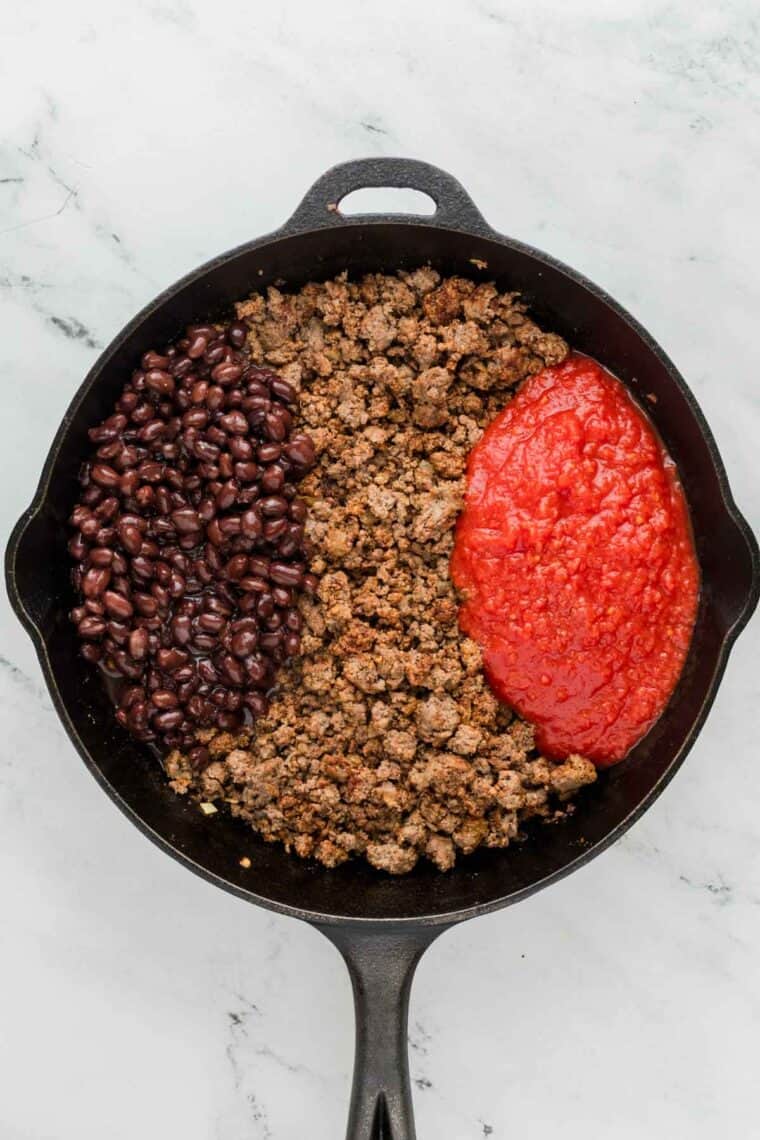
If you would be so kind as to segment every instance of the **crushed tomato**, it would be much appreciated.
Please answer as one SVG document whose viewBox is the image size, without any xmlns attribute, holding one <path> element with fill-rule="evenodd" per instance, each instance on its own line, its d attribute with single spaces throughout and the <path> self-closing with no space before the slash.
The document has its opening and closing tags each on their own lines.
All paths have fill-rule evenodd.
<svg viewBox="0 0 760 1140">
<path fill-rule="evenodd" d="M 565 362 L 533 376 L 492 423 L 469 457 L 465 508 L 458 522 L 451 569 L 455 584 L 464 594 L 459 625 L 482 647 L 486 674 L 496 695 L 536 725 L 537 744 L 546 755 L 560 758 L 577 751 L 602 766 L 621 760 L 661 714 L 681 673 L 689 645 L 698 603 L 699 574 L 686 503 L 673 462 L 648 420 L 619 381 L 590 358 L 573 353 Z"/>
</svg>

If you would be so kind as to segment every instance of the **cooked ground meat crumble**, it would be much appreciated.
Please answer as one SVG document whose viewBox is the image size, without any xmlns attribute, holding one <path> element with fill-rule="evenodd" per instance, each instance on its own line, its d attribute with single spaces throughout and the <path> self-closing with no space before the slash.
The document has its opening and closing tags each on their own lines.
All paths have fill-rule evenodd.
<svg viewBox="0 0 760 1140">
<path fill-rule="evenodd" d="M 321 577 L 317 599 L 302 599 L 303 656 L 290 668 L 267 716 L 237 736 L 212 730 L 199 732 L 213 759 L 201 773 L 177 750 L 165 762 L 175 790 L 225 805 L 267 839 L 332 867 L 357 854 L 391 874 L 409 872 L 422 854 L 443 870 L 479 846 L 505 847 L 529 817 L 556 818 L 571 809 L 567 798 L 597 775 L 591 762 L 574 754 L 558 765 L 536 754 L 532 729 L 495 700 L 483 675 L 479 648 L 457 628 L 458 600 L 448 572 L 454 525 L 462 504 L 466 455 L 524 377 L 563 360 L 569 350 L 562 339 L 535 326 L 518 295 L 424 268 L 395 276 L 371 275 L 354 284 L 344 276 L 288 294 L 273 288 L 236 306 L 250 326 L 249 345 L 254 361 L 275 368 L 300 391 L 300 420 L 316 444 L 318 463 L 300 487 L 309 508 L 308 536 L 315 546 L 311 568 Z"/>
</svg>

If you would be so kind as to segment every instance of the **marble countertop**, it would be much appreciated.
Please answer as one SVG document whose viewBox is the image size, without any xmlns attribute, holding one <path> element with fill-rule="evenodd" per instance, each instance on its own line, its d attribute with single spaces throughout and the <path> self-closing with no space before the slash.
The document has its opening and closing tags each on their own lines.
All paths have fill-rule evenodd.
<svg viewBox="0 0 760 1140">
<path fill-rule="evenodd" d="M 0 529 L 4 536 L 29 500 L 55 427 L 87 368 L 128 318 L 167 284 L 208 257 L 278 226 L 321 170 L 350 156 L 400 154 L 429 159 L 460 177 L 493 226 L 556 254 L 607 288 L 650 329 L 688 378 L 719 440 L 739 506 L 760 531 L 758 340 L 760 229 L 753 197 L 760 172 L 760 29 L 753 0 L 730 0 L 709 10 L 682 1 L 637 0 L 625 6 L 482 0 L 426 6 L 400 2 L 254 5 L 237 0 L 139 0 L 129 5 L 32 0 L 5 14 L 0 139 Z M 0 1133 L 5 1140 L 127 1140 L 138 1136 L 214 1140 L 302 1138 L 330 1140 L 343 1134 L 352 1059 L 352 1013 L 348 979 L 333 947 L 304 925 L 245 906 L 166 859 L 123 818 L 88 775 L 56 720 L 29 642 L 2 597 L 0 615 L 1 1072 Z M 411 1001 L 411 1062 L 420 1137 L 659 1138 L 755 1135 L 760 970 L 760 833 L 757 792 L 760 624 L 756 619 L 737 644 L 713 712 L 682 772 L 641 822 L 603 858 L 521 906 L 470 923 L 440 938 L 422 962 Z"/>
</svg>

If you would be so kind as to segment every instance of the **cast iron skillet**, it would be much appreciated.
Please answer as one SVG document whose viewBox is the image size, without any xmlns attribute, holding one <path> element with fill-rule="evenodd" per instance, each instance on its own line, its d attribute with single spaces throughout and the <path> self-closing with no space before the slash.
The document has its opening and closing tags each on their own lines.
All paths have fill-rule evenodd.
<svg viewBox="0 0 760 1140">
<path fill-rule="evenodd" d="M 163 293 L 126 326 L 97 361 L 73 399 L 50 450 L 33 503 L 16 525 L 6 555 L 7 585 L 13 606 L 34 642 L 54 704 L 73 743 L 102 787 L 139 829 L 168 854 L 213 883 L 249 901 L 312 923 L 334 942 L 347 962 L 353 984 L 357 1018 L 357 1051 L 348 1133 L 350 1140 L 413 1140 L 414 1130 L 406 1049 L 407 1011 L 412 974 L 424 949 L 448 926 L 518 901 L 578 868 L 621 836 L 661 792 L 687 755 L 712 704 L 732 644 L 756 605 L 760 588 L 758 545 L 732 498 L 721 459 L 703 415 L 679 373 L 651 337 L 602 290 L 554 259 L 491 230 L 457 180 L 431 165 L 404 159 L 367 159 L 335 167 L 318 180 L 282 229 L 214 259 Z M 570 819 L 504 851 L 482 851 L 462 860 L 455 870 L 443 875 L 422 864 L 407 877 L 395 880 L 358 863 L 327 872 L 256 840 L 245 826 L 221 813 L 210 820 L 169 790 L 154 760 L 119 729 L 99 679 L 79 657 L 73 629 L 66 616 L 73 603 L 68 567 L 66 521 L 77 491 L 76 472 L 88 445 L 87 428 L 110 412 L 118 391 L 143 351 L 172 337 L 187 323 L 224 314 L 234 300 L 282 279 L 290 288 L 348 270 L 352 275 L 430 263 L 444 273 L 458 273 L 524 292 L 540 322 L 607 366 L 638 395 L 655 397 L 645 405 L 678 465 L 689 502 L 703 580 L 701 602 L 688 663 L 665 714 L 625 762 L 604 773 Z M 336 207 L 346 193 L 365 186 L 413 187 L 428 194 L 438 206 L 433 216 L 378 215 L 343 217 Z M 238 865 L 243 854 L 253 855 L 250 870 Z"/>
</svg>

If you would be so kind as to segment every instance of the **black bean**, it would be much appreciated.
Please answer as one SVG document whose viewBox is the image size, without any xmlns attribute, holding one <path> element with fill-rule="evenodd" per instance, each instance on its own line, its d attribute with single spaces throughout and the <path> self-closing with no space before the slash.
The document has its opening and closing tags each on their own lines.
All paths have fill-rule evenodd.
<svg viewBox="0 0 760 1140">
<path fill-rule="evenodd" d="M 197 512 L 193 509 L 189 507 L 185 507 L 172 512 L 171 519 L 179 534 L 188 534 L 200 531 L 201 525 L 201 520 Z"/>
<path fill-rule="evenodd" d="M 102 522 L 107 522 L 114 518 L 119 509 L 119 499 L 115 496 L 110 496 L 100 502 L 96 508 L 94 513 Z"/>
<path fill-rule="evenodd" d="M 222 535 L 227 538 L 240 533 L 241 529 L 241 519 L 237 516 L 231 515 L 219 520 L 219 529 Z"/>
<path fill-rule="evenodd" d="M 219 675 L 213 663 L 208 659 L 202 659 L 197 666 L 199 677 L 209 684 L 213 684 L 218 681 Z"/>
<path fill-rule="evenodd" d="M 270 559 L 258 555 L 250 556 L 248 566 L 250 574 L 264 578 L 268 578 L 270 565 Z"/>
<path fill-rule="evenodd" d="M 243 695 L 239 690 L 231 689 L 227 689 L 225 696 L 225 702 L 224 707 L 229 711 L 238 711 L 243 705 Z"/>
<path fill-rule="evenodd" d="M 132 412 L 130 418 L 132 423 L 141 425 L 154 417 L 154 410 L 152 404 L 147 402 L 142 402 L 137 405 Z M 144 376 L 143 378 L 143 388 L 144 386 Z"/>
<path fill-rule="evenodd" d="M 249 424 L 253 427 L 258 427 L 264 424 L 265 417 L 269 412 L 272 406 L 272 402 L 267 395 L 251 395 L 246 398 L 243 403 L 243 408 L 247 413 Z"/>
<path fill-rule="evenodd" d="M 203 356 L 208 346 L 208 337 L 204 335 L 196 333 L 190 340 L 187 349 L 187 355 L 191 360 L 195 360 Z"/>
<path fill-rule="evenodd" d="M 281 442 L 285 440 L 287 435 L 288 426 L 282 413 L 285 410 L 278 407 L 274 407 L 269 411 L 265 413 L 264 420 L 264 429 L 268 438 L 275 442 Z"/>
<path fill-rule="evenodd" d="M 257 459 L 263 464 L 268 465 L 277 461 L 280 457 L 282 453 L 282 448 L 280 443 L 262 443 L 257 450 Z"/>
<path fill-rule="evenodd" d="M 87 615 L 80 620 L 77 627 L 77 631 L 80 637 L 89 640 L 95 640 L 100 638 L 106 633 L 106 623 L 102 618 L 91 615 Z"/>
<path fill-rule="evenodd" d="M 185 355 L 177 355 L 173 360 L 170 366 L 170 370 L 175 379 L 183 379 L 190 375 L 193 369 L 194 364 L 192 359 Z"/>
<path fill-rule="evenodd" d="M 240 589 L 248 593 L 259 594 L 267 592 L 269 588 L 267 581 L 259 577 L 247 574 L 236 583 Z M 242 609 L 243 598 L 239 603 Z"/>
<path fill-rule="evenodd" d="M 192 405 L 199 407 L 206 402 L 209 390 L 209 385 L 207 381 L 203 380 L 198 380 L 194 382 L 190 391 L 190 398 Z M 202 421 L 196 420 L 189 421 L 185 426 L 190 427 L 204 426 L 208 419 L 208 415 L 204 408 Z"/>
<path fill-rule="evenodd" d="M 299 653 L 301 644 L 300 633 L 293 631 L 287 631 L 283 640 L 283 646 L 287 657 L 291 657 L 295 656 Z"/>
<path fill-rule="evenodd" d="M 248 558 L 246 554 L 240 553 L 231 557 L 225 565 L 224 570 L 226 577 L 234 580 L 242 578 L 246 575 L 248 564 Z"/>
<path fill-rule="evenodd" d="M 218 648 L 218 640 L 216 636 L 211 634 L 198 633 L 193 636 L 192 644 L 195 649 L 202 652 L 210 652 Z"/>
<path fill-rule="evenodd" d="M 154 419 L 147 422 L 140 430 L 137 437 L 142 441 L 149 444 L 154 443 L 164 435 L 165 431 L 165 424 L 159 419 Z"/>
<path fill-rule="evenodd" d="M 273 596 L 270 591 L 259 595 L 256 607 L 257 616 L 261 619 L 267 619 L 274 611 L 275 606 Z"/>
<path fill-rule="evenodd" d="M 108 546 L 116 539 L 117 533 L 114 527 L 108 526 L 99 528 L 94 537 L 95 543 L 100 546 Z"/>
<path fill-rule="evenodd" d="M 214 579 L 214 574 L 208 564 L 201 559 L 199 559 L 194 564 L 194 572 L 196 576 L 203 585 L 209 585 Z"/>
<path fill-rule="evenodd" d="M 208 633 L 219 634 L 224 628 L 226 624 L 226 618 L 222 614 L 211 612 L 206 612 L 198 616 L 197 623 L 200 629 Z"/>
<path fill-rule="evenodd" d="M 225 432 L 222 428 L 212 425 L 207 428 L 205 432 L 205 439 L 211 442 L 222 448 L 226 447 L 228 442 L 228 438 Z"/>
<path fill-rule="evenodd" d="M 231 683 L 238 686 L 242 686 L 245 681 L 245 673 L 243 667 L 235 657 L 230 654 L 226 654 L 221 660 L 221 669 L 224 675 L 229 679 Z"/>
<path fill-rule="evenodd" d="M 148 712 L 148 707 L 145 700 L 137 700 L 129 706 L 128 715 L 128 721 L 131 728 L 135 731 L 144 731 L 147 726 Z"/>
<path fill-rule="evenodd" d="M 276 494 L 281 491 L 285 484 L 285 472 L 279 464 L 271 464 L 264 468 L 261 474 L 260 483 L 262 491 L 269 495 Z M 286 510 L 288 505 L 286 500 Z"/>
<path fill-rule="evenodd" d="M 169 592 L 172 598 L 177 599 L 184 596 L 187 586 L 186 578 L 176 570 L 172 568 L 168 588 Z"/>
<path fill-rule="evenodd" d="M 113 617 L 119 620 L 123 621 L 132 616 L 133 612 L 133 606 L 127 598 L 120 594 L 112 590 L 105 590 L 103 597 L 103 602 L 108 613 Z"/>
<path fill-rule="evenodd" d="M 280 585 L 296 588 L 303 586 L 304 576 L 303 566 L 295 563 L 289 564 L 274 561 L 270 564 L 269 573 L 269 580 Z"/>
<path fill-rule="evenodd" d="M 88 430 L 88 436 L 92 443 L 104 443 L 117 440 L 119 435 L 119 430 L 104 423 L 94 428 Z"/>
<path fill-rule="evenodd" d="M 86 598 L 98 598 L 104 591 L 110 582 L 111 576 L 111 570 L 107 567 L 93 567 L 86 572 L 82 580 L 82 592 Z"/>
<path fill-rule="evenodd" d="M 296 389 L 288 381 L 276 375 L 272 380 L 270 386 L 270 390 L 274 396 L 285 403 L 290 404 L 296 404 L 298 397 Z"/>
<path fill-rule="evenodd" d="M 214 366 L 223 360 L 226 354 L 226 347 L 221 339 L 214 337 L 204 353 L 204 360 L 209 365 Z"/>
<path fill-rule="evenodd" d="M 245 415 L 241 411 L 235 410 L 222 415 L 219 420 L 220 427 L 225 431 L 237 435 L 244 435 L 248 433 L 249 429 L 249 425 Z"/>
<path fill-rule="evenodd" d="M 117 671 L 132 679 L 136 679 L 140 677 L 143 670 L 143 666 L 141 662 L 134 661 L 124 650 L 118 650 L 113 653 L 113 658 Z"/>
<path fill-rule="evenodd" d="M 216 506 L 218 510 L 227 510 L 235 503 L 239 489 L 239 485 L 233 480 L 229 480 L 223 484 L 215 499 Z"/>
<path fill-rule="evenodd" d="M 256 718 L 265 716 L 268 710 L 268 701 L 260 692 L 250 692 L 245 694 L 243 699 L 245 704 Z"/>
<path fill-rule="evenodd" d="M 122 450 L 121 440 L 115 438 L 112 442 L 100 445 L 95 453 L 97 458 L 101 460 L 111 460 L 116 458 Z"/>
<path fill-rule="evenodd" d="M 120 475 L 114 468 L 104 463 L 98 463 L 93 465 L 90 475 L 93 481 L 100 487 L 109 488 L 118 487 L 120 480 Z"/>
<path fill-rule="evenodd" d="M 139 487 L 134 494 L 135 501 L 140 508 L 147 511 L 153 506 L 155 498 L 154 488 L 150 485 L 146 484 Z"/>
<path fill-rule="evenodd" d="M 317 593 L 319 582 L 318 577 L 312 573 L 305 573 L 303 577 L 302 585 L 303 591 L 314 597 Z"/>
<path fill-rule="evenodd" d="M 295 466 L 301 469 L 309 469 L 314 465 L 316 457 L 313 442 L 309 436 L 301 434 L 292 438 L 284 447 L 284 454 Z"/>
<path fill-rule="evenodd" d="M 184 719 L 184 712 L 180 709 L 168 709 L 155 713 L 152 718 L 152 723 L 156 728 L 165 733 L 180 726 Z"/>
<path fill-rule="evenodd" d="M 223 731 L 232 732 L 236 731 L 242 725 L 242 716 L 238 713 L 225 710 L 218 714 L 216 719 L 218 727 Z"/>
<path fill-rule="evenodd" d="M 275 543 L 287 533 L 288 525 L 286 518 L 280 517 L 281 518 L 270 519 L 265 522 L 263 528 L 263 536 L 268 542 Z"/>
<path fill-rule="evenodd" d="M 169 356 L 160 354 L 154 351 L 150 350 L 143 354 L 141 361 L 141 366 L 143 371 L 147 372 L 152 369 L 160 369 L 164 370 L 170 367 L 171 359 Z"/>
<path fill-rule="evenodd" d="M 163 475 L 165 469 L 163 464 L 153 461 L 145 461 L 140 464 L 136 470 L 141 480 L 145 482 L 155 483 L 160 481 Z"/>
<path fill-rule="evenodd" d="M 257 539 L 263 534 L 263 525 L 261 517 L 257 511 L 251 509 L 244 512 L 241 516 L 241 532 L 247 539 Z"/>
<path fill-rule="evenodd" d="M 212 411 L 217 411 L 225 404 L 225 397 L 224 390 L 217 385 L 210 385 L 206 395 L 206 405 Z"/>
<path fill-rule="evenodd" d="M 248 461 L 252 459 L 254 452 L 253 447 L 249 441 L 241 436 L 233 436 L 229 439 L 228 448 L 233 459 L 240 461 Z"/>
<path fill-rule="evenodd" d="M 223 386 L 227 386 L 231 385 L 241 378 L 243 371 L 242 365 L 228 362 L 221 362 L 214 367 L 211 374 L 214 381 L 218 384 Z"/>
<path fill-rule="evenodd" d="M 305 502 L 299 499 L 295 499 L 289 503 L 288 513 L 290 518 L 294 521 L 300 524 L 304 523 L 307 517 L 308 509 Z"/>
<path fill-rule="evenodd" d="M 220 447 L 204 439 L 199 439 L 195 441 L 193 449 L 195 455 L 200 459 L 207 463 L 212 463 L 220 457 Z"/>
<path fill-rule="evenodd" d="M 128 649 L 131 657 L 137 660 L 141 660 L 147 656 L 149 648 L 149 636 L 148 631 L 143 628 L 134 628 L 129 636 Z"/>
<path fill-rule="evenodd" d="M 301 552 L 301 542 L 288 533 L 278 540 L 277 547 L 278 557 L 286 560 L 294 557 Z"/>
<path fill-rule="evenodd" d="M 171 672 L 183 665 L 187 663 L 188 659 L 187 653 L 177 648 L 162 648 L 157 651 L 156 658 L 158 664 L 161 669 L 167 672 Z"/>
<path fill-rule="evenodd" d="M 281 496 L 271 495 L 261 499 L 259 502 L 259 508 L 263 516 L 267 518 L 280 518 L 287 514 L 289 505 L 287 500 Z"/>
<path fill-rule="evenodd" d="M 263 656 L 259 654 L 253 654 L 244 662 L 250 683 L 255 686 L 263 685 L 267 683 L 269 674 L 269 670 Z"/>
<path fill-rule="evenodd" d="M 233 321 L 228 327 L 226 331 L 226 335 L 229 342 L 234 348 L 242 348 L 246 342 L 248 331 L 247 325 L 241 321 Z"/>
<path fill-rule="evenodd" d="M 121 413 L 130 413 L 139 401 L 139 396 L 133 391 L 125 390 L 117 402 L 116 406 L 124 422 L 124 427 L 128 423 L 127 416 Z M 104 426 L 110 426 L 110 420 L 106 420 Z M 123 431 L 123 426 L 113 430 Z M 114 419 L 114 416 L 109 419 Z"/>
<path fill-rule="evenodd" d="M 122 646 L 126 646 L 130 635 L 130 630 L 129 626 L 121 622 L 114 620 L 108 621 L 107 629 L 109 637 L 116 645 Z"/>
<path fill-rule="evenodd" d="M 244 630 L 234 634 L 231 639 L 230 646 L 231 653 L 237 658 L 243 659 L 248 657 L 255 649 L 258 641 L 258 635 L 256 631 L 252 630 Z"/>
<path fill-rule="evenodd" d="M 170 597 L 168 590 L 158 582 L 154 581 L 151 586 L 151 592 L 158 603 L 160 611 L 168 609 Z"/>
<path fill-rule="evenodd" d="M 188 755 L 192 768 L 197 772 L 203 771 L 208 765 L 211 759 L 209 750 L 203 746 L 197 746 L 192 748 Z"/>
<path fill-rule="evenodd" d="M 168 586 L 171 580 L 171 566 L 166 562 L 162 560 L 158 560 L 154 562 L 154 576 L 157 582 L 162 586 Z M 152 591 L 155 597 L 155 591 Z"/>
<path fill-rule="evenodd" d="M 220 333 L 216 325 L 208 323 L 195 324 L 187 326 L 186 333 L 187 338 L 191 339 L 195 336 L 203 336 L 209 341 L 218 340 Z"/>
<path fill-rule="evenodd" d="M 76 535 L 68 541 L 68 551 L 76 562 L 83 562 L 88 553 L 88 546 L 80 530 Z"/>
<path fill-rule="evenodd" d="M 255 481 L 259 474 L 260 468 L 255 462 L 249 460 L 247 461 L 239 461 L 235 462 L 232 469 L 235 477 L 240 483 L 251 483 Z"/>
<path fill-rule="evenodd" d="M 297 609 L 289 609 L 285 617 L 285 625 L 290 631 L 300 632 L 303 625 L 303 619 L 301 614 Z"/>
</svg>

